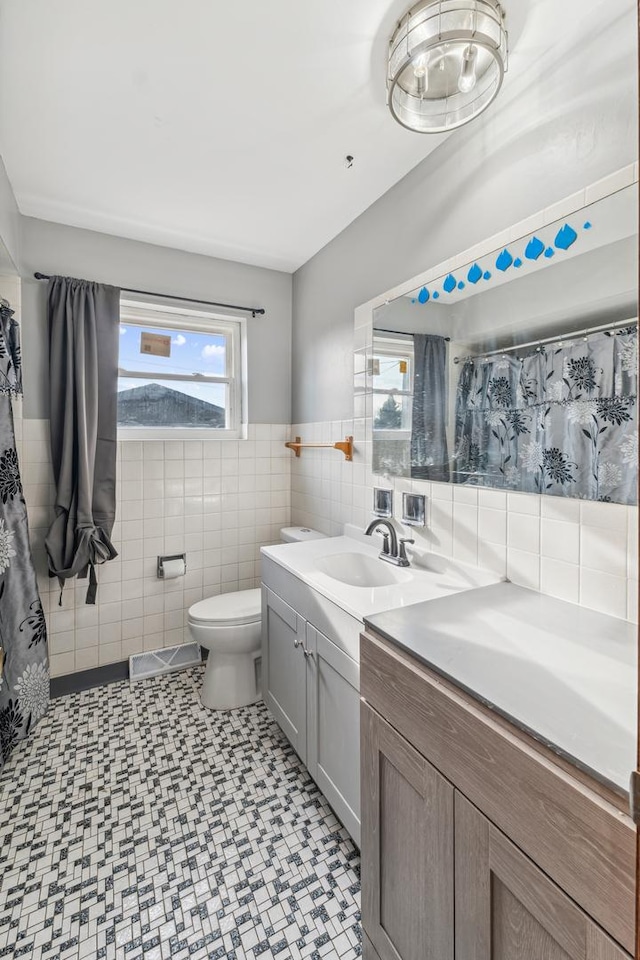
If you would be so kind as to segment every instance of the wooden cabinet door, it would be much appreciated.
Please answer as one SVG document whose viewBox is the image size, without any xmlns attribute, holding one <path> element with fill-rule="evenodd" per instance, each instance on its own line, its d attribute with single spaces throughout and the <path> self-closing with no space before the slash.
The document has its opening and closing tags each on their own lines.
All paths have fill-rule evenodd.
<svg viewBox="0 0 640 960">
<path fill-rule="evenodd" d="M 356 844 L 360 845 L 360 727 L 359 664 L 308 622 L 306 632 L 307 672 L 307 768 Z"/>
<path fill-rule="evenodd" d="M 629 956 L 613 941 L 551 880 L 456 790 L 455 799 L 455 960 L 630 960 Z"/>
<path fill-rule="evenodd" d="M 454 945 L 454 862 L 453 841 L 454 789 L 435 769 L 371 708 L 361 701 L 362 877 L 362 918 L 365 935 L 365 956 L 376 957 L 367 947 L 369 942 L 381 960 L 452 960 Z"/>
<path fill-rule="evenodd" d="M 287 604 L 267 588 L 263 586 L 262 619 L 262 687 L 265 703 L 303 761 L 306 761 L 306 665 L 304 653 L 305 630 L 306 622 Z"/>
</svg>

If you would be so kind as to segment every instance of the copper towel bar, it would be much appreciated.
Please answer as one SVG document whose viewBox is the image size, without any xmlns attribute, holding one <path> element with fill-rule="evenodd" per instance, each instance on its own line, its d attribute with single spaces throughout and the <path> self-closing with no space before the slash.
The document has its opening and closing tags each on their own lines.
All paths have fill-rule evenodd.
<svg viewBox="0 0 640 960">
<path fill-rule="evenodd" d="M 344 454 L 346 461 L 352 461 L 353 457 L 353 436 L 347 436 L 344 441 L 332 443 L 302 443 L 300 437 L 296 437 L 294 441 L 289 441 L 285 442 L 285 446 L 294 451 L 296 457 L 300 457 L 301 448 L 326 448 L 339 450 Z"/>
</svg>

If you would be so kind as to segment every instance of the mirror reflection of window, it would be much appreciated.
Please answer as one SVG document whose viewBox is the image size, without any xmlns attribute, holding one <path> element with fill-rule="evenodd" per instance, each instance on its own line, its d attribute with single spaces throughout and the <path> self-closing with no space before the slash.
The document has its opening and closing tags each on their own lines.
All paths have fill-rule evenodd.
<svg viewBox="0 0 640 960">
<path fill-rule="evenodd" d="M 411 337 L 388 337 L 381 335 L 375 339 L 372 367 L 373 397 L 373 430 L 398 430 L 411 431 L 411 409 L 413 393 L 413 341 Z"/>
<path fill-rule="evenodd" d="M 374 472 L 382 474 L 399 472 L 402 476 L 410 476 L 410 448 L 413 395 L 413 336 L 376 332 L 371 369 L 372 388 L 373 392 Z"/>
</svg>

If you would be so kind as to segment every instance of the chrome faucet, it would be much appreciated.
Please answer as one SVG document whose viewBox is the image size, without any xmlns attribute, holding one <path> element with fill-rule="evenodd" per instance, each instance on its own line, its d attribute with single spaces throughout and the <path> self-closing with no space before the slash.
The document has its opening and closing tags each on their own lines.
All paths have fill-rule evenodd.
<svg viewBox="0 0 640 960">
<path fill-rule="evenodd" d="M 383 518 L 374 518 L 365 530 L 365 534 L 369 536 L 379 527 L 385 527 L 387 532 L 383 532 L 383 545 L 381 553 L 379 554 L 379 558 L 395 565 L 405 567 L 410 565 L 406 552 L 405 543 L 414 543 L 414 540 L 409 538 L 402 538 L 398 539 L 395 528 L 390 521 Z"/>
</svg>

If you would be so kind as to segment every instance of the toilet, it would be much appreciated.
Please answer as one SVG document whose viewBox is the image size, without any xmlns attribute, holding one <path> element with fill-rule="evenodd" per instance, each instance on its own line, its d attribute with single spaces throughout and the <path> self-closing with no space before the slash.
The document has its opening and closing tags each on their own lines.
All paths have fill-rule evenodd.
<svg viewBox="0 0 640 960">
<path fill-rule="evenodd" d="M 193 640 L 209 651 L 200 697 L 203 705 L 209 709 L 226 710 L 249 705 L 261 699 L 256 662 L 261 654 L 261 590 L 257 588 L 214 596 L 195 603 L 188 610 L 188 626 Z M 306 527 L 286 527 L 279 532 L 283 544 L 324 538 L 324 534 Z"/>
</svg>

